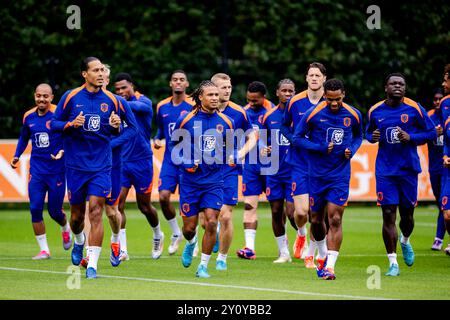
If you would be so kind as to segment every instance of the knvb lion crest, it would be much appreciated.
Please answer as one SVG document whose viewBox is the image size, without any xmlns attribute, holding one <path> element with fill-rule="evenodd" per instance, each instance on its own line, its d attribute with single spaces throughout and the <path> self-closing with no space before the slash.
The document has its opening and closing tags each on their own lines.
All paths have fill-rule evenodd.
<svg viewBox="0 0 450 320">
<path fill-rule="evenodd" d="M 100 106 L 101 111 L 103 112 L 107 112 L 109 107 L 107 103 L 102 103 Z"/>
<path fill-rule="evenodd" d="M 404 123 L 408 122 L 409 118 L 410 117 L 406 114 L 402 114 L 401 116 L 401 120 L 403 124 Z"/>
</svg>

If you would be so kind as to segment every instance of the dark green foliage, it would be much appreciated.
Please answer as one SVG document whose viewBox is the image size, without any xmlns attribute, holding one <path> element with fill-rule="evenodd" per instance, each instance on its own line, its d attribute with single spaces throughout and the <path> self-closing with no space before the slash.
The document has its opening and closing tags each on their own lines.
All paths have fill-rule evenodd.
<svg viewBox="0 0 450 320">
<path fill-rule="evenodd" d="M 78 2 L 81 12 L 81 30 L 70 30 L 65 26 L 69 15 L 65 10 L 75 1 L 60 1 L 59 5 L 51 1 L 14 1 L 0 8 L 0 124 L 2 128 L 0 138 L 17 138 L 23 113 L 33 105 L 33 89 L 40 82 L 49 82 L 55 89 L 55 104 L 65 91 L 82 83 L 79 68 L 80 59 L 92 54 L 112 66 L 112 74 L 123 71 L 131 73 L 141 92 L 152 98 L 154 104 L 171 94 L 168 85 L 170 73 L 176 69 L 184 69 L 189 75 L 192 90 L 201 80 L 210 78 L 213 73 L 224 71 L 231 75 L 234 87 L 233 101 L 245 105 L 245 90 L 248 83 L 255 80 L 263 81 L 269 89 L 268 97 L 276 104 L 275 87 L 280 79 L 289 77 L 297 83 L 297 92 L 305 88 L 304 71 L 309 62 L 318 61 L 325 63 L 330 77 L 343 78 L 347 91 L 347 102 L 356 106 L 364 113 L 371 105 L 384 98 L 383 79 L 390 71 L 401 71 L 407 76 L 407 95 L 427 107 L 431 102 L 432 89 L 441 85 L 443 65 L 450 62 L 450 30 L 448 26 L 450 7 L 445 0 L 429 0 L 420 2 L 396 1 L 381 5 L 381 30 L 370 30 L 366 27 L 368 1 L 344 1 L 234 0 L 187 1 L 155 0 L 146 4 L 136 1 L 122 2 L 110 0 Z"/>
</svg>

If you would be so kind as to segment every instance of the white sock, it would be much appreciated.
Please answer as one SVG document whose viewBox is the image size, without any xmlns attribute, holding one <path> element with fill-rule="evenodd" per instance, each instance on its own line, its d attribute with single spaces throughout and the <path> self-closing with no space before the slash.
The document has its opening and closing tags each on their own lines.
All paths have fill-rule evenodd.
<svg viewBox="0 0 450 320">
<path fill-rule="evenodd" d="M 397 254 L 395 253 L 389 253 L 391 254 L 387 254 L 389 260 L 389 264 L 391 265 L 393 264 L 397 264 L 398 266 L 397 258 Z"/>
<path fill-rule="evenodd" d="M 277 243 L 280 255 L 286 256 L 290 255 L 289 250 L 287 246 L 286 237 L 286 235 L 281 235 L 283 236 L 277 237 L 275 238 Z"/>
<path fill-rule="evenodd" d="M 155 227 L 152 227 L 154 233 L 153 238 L 156 239 L 161 239 L 162 235 L 161 229 L 160 227 L 160 223 L 157 223 L 159 224 Z"/>
<path fill-rule="evenodd" d="M 216 260 L 218 261 L 220 260 L 226 262 L 227 256 L 227 254 L 222 254 L 219 252 Z"/>
<path fill-rule="evenodd" d="M 119 235 L 119 239 L 120 245 L 122 251 L 127 252 L 127 242 L 126 233 L 126 229 L 124 228 L 125 229 L 120 229 Z"/>
<path fill-rule="evenodd" d="M 316 247 L 316 242 L 314 240 L 310 239 L 309 245 L 306 253 L 306 256 L 314 256 L 315 251 Z"/>
<path fill-rule="evenodd" d="M 69 222 L 65 222 L 67 223 L 63 226 L 61 226 L 61 231 L 67 232 L 65 231 L 70 231 L 70 226 Z"/>
<path fill-rule="evenodd" d="M 98 261 L 101 251 L 102 248 L 97 246 L 90 246 L 88 252 L 89 260 L 87 268 L 91 267 L 97 270 L 97 267 Z"/>
<path fill-rule="evenodd" d="M 297 234 L 301 236 L 306 236 L 307 232 L 306 225 L 302 226 L 304 227 L 298 227 Z"/>
<path fill-rule="evenodd" d="M 400 242 L 403 244 L 408 244 L 409 242 L 409 238 L 411 237 L 406 237 L 402 235 L 400 238 Z"/>
<path fill-rule="evenodd" d="M 326 267 L 334 268 L 335 266 L 336 261 L 338 257 L 339 253 L 338 251 L 330 250 L 329 249 L 327 256 L 327 263 Z"/>
<path fill-rule="evenodd" d="M 172 231 L 172 234 L 175 235 L 179 236 L 181 235 L 181 231 L 177 223 L 177 219 L 176 218 L 172 218 L 174 219 L 168 220 L 168 222 L 170 227 Z"/>
<path fill-rule="evenodd" d="M 207 268 L 211 255 L 208 255 L 203 253 L 201 254 L 201 258 L 200 265 L 206 266 L 205 267 Z"/>
<path fill-rule="evenodd" d="M 83 245 L 85 242 L 85 236 L 83 230 L 82 232 L 78 234 L 74 234 L 74 240 L 75 244 L 79 245 Z"/>
<path fill-rule="evenodd" d="M 119 234 L 116 234 L 112 232 L 111 237 L 111 242 L 114 243 L 120 242 L 119 239 Z"/>
<path fill-rule="evenodd" d="M 320 259 L 325 259 L 326 256 L 327 258 L 327 249 L 326 236 L 324 239 L 320 241 L 316 241 L 316 245 L 318 249 L 318 255 Z"/>
<path fill-rule="evenodd" d="M 50 252 L 49 249 L 47 241 L 46 235 L 44 232 L 44 234 L 36 236 L 35 236 L 37 241 L 40 248 L 40 251 L 46 251 L 48 253 Z"/>
<path fill-rule="evenodd" d="M 256 229 L 244 229 L 245 239 L 246 247 L 254 251 L 255 247 Z"/>
</svg>

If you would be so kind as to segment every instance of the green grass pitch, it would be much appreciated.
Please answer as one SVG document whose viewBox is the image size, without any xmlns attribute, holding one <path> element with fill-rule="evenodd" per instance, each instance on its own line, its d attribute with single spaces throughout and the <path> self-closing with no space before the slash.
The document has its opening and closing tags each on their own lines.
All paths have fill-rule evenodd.
<svg viewBox="0 0 450 320">
<path fill-rule="evenodd" d="M 110 227 L 104 217 L 105 235 L 98 270 L 99 279 L 85 280 L 85 269 L 79 269 L 82 275 L 77 283 L 76 269 L 71 268 L 70 251 L 63 251 L 59 226 L 50 219 L 47 212 L 44 216 L 52 259 L 32 262 L 31 257 L 39 252 L 32 230 L 29 212 L 25 210 L 8 210 L 3 208 L 0 212 L 0 299 L 112 299 L 205 300 L 209 299 L 232 300 L 270 300 L 387 299 L 450 299 L 450 257 L 441 252 L 430 251 L 434 236 L 437 211 L 435 206 L 418 206 L 415 215 L 415 227 L 411 240 L 416 256 L 415 264 L 408 268 L 403 261 L 400 246 L 396 247 L 401 275 L 394 278 L 383 276 L 389 266 L 381 235 L 381 210 L 374 205 L 369 207 L 350 205 L 344 213 L 343 224 L 344 239 L 336 266 L 337 279 L 333 282 L 318 279 L 314 270 L 305 269 L 302 260 L 295 260 L 291 263 L 277 265 L 272 262 L 277 256 L 277 246 L 272 232 L 270 211 L 267 204 L 261 204 L 258 210 L 259 222 L 256 240 L 257 259 L 253 261 L 237 259 L 235 250 L 243 246 L 242 204 L 235 209 L 234 218 L 235 234 L 228 260 L 228 271 L 215 271 L 216 253 L 212 257 L 209 264 L 210 279 L 199 279 L 194 276 L 200 257 L 195 258 L 190 268 L 183 268 L 180 257 L 184 242 L 175 256 L 169 256 L 167 250 L 170 234 L 169 227 L 158 207 L 161 224 L 166 236 L 164 252 L 159 261 L 150 258 L 152 232 L 143 215 L 135 209 L 127 209 L 127 226 L 128 248 L 131 259 L 114 268 L 109 263 L 109 247 Z M 295 234 L 294 230 L 288 225 L 288 235 L 291 251 Z M 447 235 L 443 246 L 449 242 Z M 75 273 L 69 274 L 68 269 Z"/>
</svg>

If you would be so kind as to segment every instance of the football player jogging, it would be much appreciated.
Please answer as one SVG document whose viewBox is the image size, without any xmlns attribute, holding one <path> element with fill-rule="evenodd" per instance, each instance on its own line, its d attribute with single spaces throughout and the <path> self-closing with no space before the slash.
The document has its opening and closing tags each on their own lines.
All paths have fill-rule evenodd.
<svg viewBox="0 0 450 320">
<path fill-rule="evenodd" d="M 151 202 L 151 195 L 153 184 L 153 155 L 150 143 L 152 118 L 153 114 L 152 104 L 151 100 L 134 89 L 134 84 L 131 76 L 127 73 L 118 73 L 115 77 L 114 84 L 116 93 L 127 101 L 136 119 L 138 126 L 138 133 L 129 139 L 125 135 L 118 137 L 116 143 L 122 144 L 122 161 L 121 184 L 122 186 L 119 198 L 119 210 L 121 213 L 122 219 L 120 235 L 121 255 L 121 259 L 129 259 L 127 247 L 126 232 L 126 225 L 125 204 L 131 186 L 134 186 L 136 193 L 136 201 L 139 209 L 146 218 L 153 231 L 153 242 L 151 255 L 153 259 L 159 259 L 163 251 L 164 235 L 161 229 L 157 213 Z M 129 128 L 125 127 L 125 133 Z"/>
<path fill-rule="evenodd" d="M 118 204 L 121 187 L 121 149 L 122 151 L 121 145 L 117 143 L 117 137 L 114 137 L 111 142 L 112 154 L 111 186 L 111 193 L 107 198 L 105 204 L 105 211 L 108 218 L 111 229 L 111 244 L 110 263 L 115 267 L 119 265 L 121 261 L 120 250 L 119 235 L 121 224 L 121 215 L 118 209 Z M 86 209 L 84 225 L 84 231 L 86 238 L 86 252 L 89 252 L 88 245 L 88 241 L 90 228 L 89 217 L 89 207 L 86 205 Z M 104 77 L 103 89 L 106 90 L 110 80 L 110 66 L 104 63 L 105 79 Z M 81 260 L 80 266 L 87 268 L 89 256 L 87 256 Z M 127 111 L 130 115 L 132 110 Z M 124 108 L 128 106 L 125 103 Z M 137 123 L 133 126 L 137 127 Z"/>
<path fill-rule="evenodd" d="M 284 111 L 287 102 L 295 93 L 295 86 L 293 81 L 289 79 L 284 79 L 278 82 L 276 94 L 279 99 L 279 104 L 274 108 L 266 113 L 263 119 L 263 126 L 268 132 L 267 136 L 268 142 L 267 147 L 262 149 L 263 155 L 269 154 L 273 151 L 278 153 L 274 156 L 278 157 L 278 170 L 266 176 L 266 195 L 271 207 L 272 217 L 272 227 L 278 247 L 279 256 L 273 263 L 281 263 L 292 262 L 288 247 L 285 224 L 286 218 L 286 214 L 296 231 L 297 229 L 294 219 L 294 207 L 292 195 L 291 165 L 286 162 L 287 155 L 290 145 L 289 140 L 281 134 L 280 129 L 282 123 Z M 286 210 L 284 210 L 284 203 L 286 200 Z M 274 144 L 275 146 L 274 150 L 271 149 Z"/>
<path fill-rule="evenodd" d="M 224 166 L 224 194 L 223 205 L 220 212 L 219 219 L 218 238 L 213 249 L 217 247 L 219 251 L 216 262 L 216 270 L 227 270 L 227 257 L 232 241 L 234 230 L 232 219 L 233 209 L 236 205 L 238 201 L 238 174 L 242 171 L 242 167 L 239 163 L 245 156 L 256 145 L 257 141 L 256 133 L 253 129 L 246 112 L 243 108 L 230 100 L 232 89 L 231 79 L 228 74 L 221 73 L 217 73 L 210 79 L 217 87 L 219 91 L 219 104 L 218 111 L 233 119 L 234 123 L 234 131 L 236 135 L 235 146 L 237 153 L 237 159 L 238 164 Z M 241 129 L 240 135 L 237 134 L 239 129 Z M 245 140 L 244 136 L 246 136 L 247 141 L 243 144 Z"/>
<path fill-rule="evenodd" d="M 443 182 L 442 200 L 442 205 L 441 209 L 444 210 L 444 219 L 447 232 L 450 234 L 450 206 L 448 202 L 448 198 L 450 195 L 450 175 L 449 171 L 450 165 L 450 153 L 449 149 L 450 145 L 449 132 L 448 132 L 450 124 L 449 125 L 450 107 L 450 64 L 447 64 L 444 69 L 444 74 L 442 86 L 443 86 L 445 97 L 441 100 L 440 105 L 440 109 L 442 110 L 444 121 L 445 119 L 444 137 L 446 140 L 444 146 L 444 165 L 446 169 L 446 172 L 444 176 L 445 182 Z M 446 254 L 450 256 L 450 242 L 444 250 Z"/>
<path fill-rule="evenodd" d="M 324 85 L 325 101 L 308 110 L 295 130 L 293 140 L 294 145 L 301 146 L 309 151 L 310 202 L 311 212 L 311 229 L 318 249 L 317 272 L 318 277 L 327 280 L 332 280 L 336 278 L 334 269 L 342 242 L 342 220 L 345 207 L 349 195 L 350 173 L 350 160 L 356 153 L 362 142 L 363 134 L 361 113 L 355 108 L 343 102 L 345 91 L 342 81 L 335 79 L 326 80 Z M 328 234 L 325 222 L 325 215 L 328 215 L 329 227 Z"/>
<path fill-rule="evenodd" d="M 440 207 L 442 184 L 442 180 L 445 172 L 442 161 L 443 157 L 443 142 L 444 138 L 443 133 L 444 122 L 442 117 L 442 113 L 440 107 L 440 101 L 443 96 L 443 92 L 441 88 L 438 88 L 435 92 L 433 98 L 433 108 L 427 112 L 429 116 L 435 125 L 438 136 L 436 140 L 432 141 L 428 141 L 428 169 L 430 177 L 430 181 L 435 199 L 439 209 L 436 226 L 436 233 L 431 249 L 437 251 L 442 250 L 443 239 L 445 235 L 445 223 L 443 213 Z"/>
<path fill-rule="evenodd" d="M 192 110 L 193 104 L 192 100 L 186 95 L 186 90 L 189 86 L 189 82 L 186 73 L 182 70 L 176 70 L 172 73 L 169 84 L 173 95 L 161 101 L 157 105 L 157 116 L 156 114 L 158 129 L 154 141 L 154 149 L 160 149 L 163 145 L 162 139 L 166 140 L 163 159 L 158 182 L 159 200 L 162 211 L 171 228 L 172 232 L 171 241 L 168 250 L 169 255 L 175 254 L 183 237 L 177 222 L 175 210 L 170 200 L 171 194 L 173 194 L 179 184 L 179 168 L 173 162 L 171 158 L 172 145 L 169 143 L 177 120 L 179 117 L 188 113 Z"/>
<path fill-rule="evenodd" d="M 65 169 L 63 155 L 62 132 L 54 132 L 50 130 L 50 122 L 57 106 L 51 104 L 53 97 L 52 88 L 47 84 L 43 83 L 36 87 L 34 95 L 36 106 L 26 112 L 23 118 L 23 124 L 14 156 L 10 163 L 11 167 L 16 169 L 21 155 L 25 150 L 30 139 L 32 145 L 28 189 L 30 204 L 31 219 L 34 233 L 40 249 L 39 253 L 31 259 L 35 260 L 50 259 L 50 252 L 47 241 L 43 213 L 46 194 L 48 195 L 48 211 L 52 219 L 60 225 L 61 229 L 64 249 L 68 250 L 72 244 L 72 239 L 70 227 L 63 209 L 63 204 L 65 192 Z"/>
<path fill-rule="evenodd" d="M 385 276 L 396 276 L 400 274 L 396 251 L 398 237 L 396 225 L 396 212 L 398 206 L 400 215 L 400 244 L 404 261 L 407 266 L 412 266 L 415 259 L 414 251 L 410 242 L 410 238 L 414 227 L 414 210 L 417 203 L 418 175 L 421 171 L 419 157 L 417 151 L 417 146 L 437 138 L 435 126 L 422 106 L 409 98 L 405 97 L 406 87 L 405 77 L 399 73 L 391 73 L 385 80 L 385 90 L 387 98 L 371 107 L 369 111 L 366 132 L 366 139 L 373 144 L 379 142 L 375 168 L 377 201 L 381 207 L 383 219 L 382 234 L 389 262 L 389 269 Z"/>
<path fill-rule="evenodd" d="M 298 228 L 297 235 L 293 248 L 293 256 L 297 259 L 304 258 L 304 263 L 306 268 L 315 268 L 314 259 L 314 255 L 316 247 L 313 236 L 310 236 L 310 242 L 309 247 L 306 242 L 307 238 L 307 233 L 306 224 L 308 220 L 309 206 L 309 188 L 308 165 L 308 151 L 301 148 L 292 146 L 292 136 L 293 132 L 300 122 L 307 110 L 324 100 L 323 96 L 324 94 L 323 84 L 326 80 L 326 69 L 324 65 L 318 62 L 314 62 L 308 65 L 305 78 L 308 85 L 307 89 L 292 97 L 288 102 L 284 112 L 283 125 L 280 129 L 282 134 L 290 141 L 291 145 L 288 155 L 287 162 L 292 166 L 292 187 L 295 210 L 294 216 L 296 224 Z"/>
<path fill-rule="evenodd" d="M 263 145 L 259 140 L 255 147 L 246 155 L 243 167 L 243 175 L 242 192 L 244 196 L 244 201 L 245 205 L 243 221 L 245 241 L 245 248 L 237 250 L 236 254 L 239 258 L 252 260 L 256 259 L 255 244 L 257 225 L 257 210 L 259 197 L 266 189 L 266 176 L 262 174 L 263 166 L 261 162 L 262 159 L 261 152 Z M 258 81 L 254 81 L 248 85 L 246 95 L 248 104 L 245 109 L 252 125 L 257 134 L 259 139 L 259 131 L 264 129 L 262 122 L 263 118 L 267 111 L 271 110 L 275 105 L 266 98 L 267 89 L 264 83 Z"/>
<path fill-rule="evenodd" d="M 94 57 L 86 57 L 81 64 L 81 74 L 86 81 L 83 85 L 64 94 L 57 107 L 51 124 L 52 130 L 64 130 L 63 138 L 65 154 L 66 175 L 71 214 L 70 226 L 74 234 L 74 244 L 71 255 L 73 265 L 79 265 L 83 257 L 83 250 L 85 242 L 85 236 L 83 232 L 86 198 L 89 197 L 89 217 L 91 227 L 89 237 L 89 260 L 86 272 L 86 278 L 91 279 L 97 278 L 97 266 L 103 240 L 104 230 L 102 220 L 102 215 L 106 199 L 111 191 L 111 172 L 112 164 L 111 137 L 120 133 L 121 118 L 133 117 L 124 106 L 127 102 L 123 99 L 102 88 L 105 74 L 104 67 L 100 60 Z M 129 134 L 135 135 L 137 129 L 132 126 L 133 121 L 129 121 Z"/>
<path fill-rule="evenodd" d="M 209 278 L 210 276 L 207 269 L 216 237 L 218 216 L 223 203 L 223 168 L 227 155 L 224 151 L 224 146 L 233 153 L 233 147 L 223 144 L 230 139 L 233 143 L 233 121 L 223 114 L 217 111 L 219 104 L 219 91 L 215 84 L 210 81 L 203 81 L 191 96 L 196 104 L 192 111 L 177 121 L 171 142 L 174 146 L 172 156 L 181 167 L 180 182 L 180 209 L 183 221 L 183 235 L 187 241 L 182 254 L 182 263 L 185 268 L 189 267 L 192 262 L 193 253 L 197 238 L 198 213 L 203 210 L 205 221 L 205 232 L 203 236 L 201 259 L 197 269 L 196 276 L 202 278 Z M 231 139 L 225 138 L 231 132 Z M 181 137 L 181 142 L 177 144 Z"/>
</svg>

